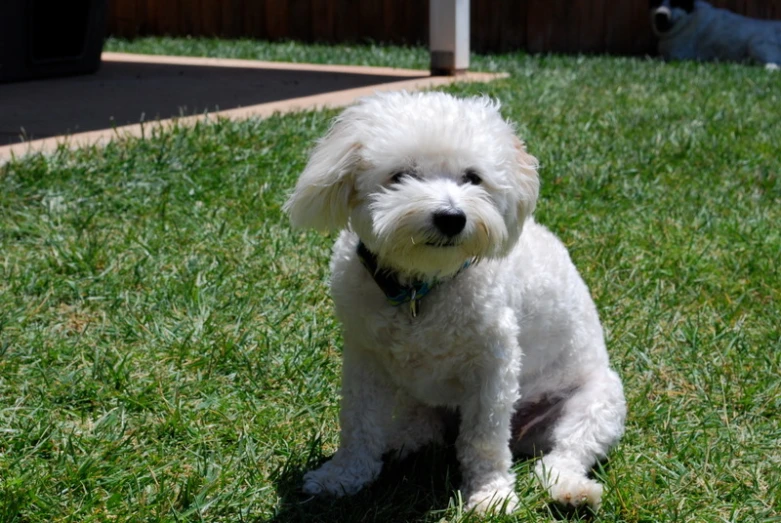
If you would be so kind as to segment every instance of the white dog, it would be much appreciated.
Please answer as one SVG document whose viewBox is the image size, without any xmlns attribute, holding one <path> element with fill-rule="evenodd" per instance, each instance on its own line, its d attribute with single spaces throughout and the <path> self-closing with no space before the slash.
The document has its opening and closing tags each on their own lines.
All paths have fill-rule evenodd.
<svg viewBox="0 0 781 523">
<path fill-rule="evenodd" d="M 676 60 L 729 61 L 751 61 L 763 64 L 769 69 L 777 69 L 781 63 L 781 21 L 752 19 L 724 9 L 715 8 L 706 2 L 697 0 L 651 0 L 651 16 L 653 31 L 659 37 L 658 49 L 663 58 Z"/>
<path fill-rule="evenodd" d="M 352 495 L 378 477 L 386 451 L 406 454 L 442 437 L 441 406 L 460 412 L 456 450 L 463 476 L 462 488 L 468 508 L 512 510 L 518 503 L 511 466 L 512 450 L 525 453 L 546 452 L 535 471 L 556 502 L 598 507 L 603 487 L 588 477 L 591 467 L 605 456 L 623 433 L 626 407 L 621 382 L 609 365 L 601 326 L 590 294 L 559 239 L 531 218 L 538 194 L 536 163 L 498 112 L 498 104 L 485 98 L 458 99 L 444 93 L 395 93 L 373 95 L 344 111 L 317 146 L 285 207 L 294 226 L 342 230 L 333 251 L 331 288 L 336 313 L 344 328 L 340 447 L 330 461 L 305 475 L 303 490 L 310 494 Z"/>
</svg>

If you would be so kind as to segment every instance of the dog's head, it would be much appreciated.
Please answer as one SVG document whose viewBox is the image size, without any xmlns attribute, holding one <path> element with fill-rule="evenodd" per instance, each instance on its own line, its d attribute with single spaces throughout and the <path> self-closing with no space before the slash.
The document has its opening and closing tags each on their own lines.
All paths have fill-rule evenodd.
<svg viewBox="0 0 781 523">
<path fill-rule="evenodd" d="M 518 239 L 524 222 L 534 209 L 539 187 L 535 159 L 527 153 L 512 126 L 500 116 L 498 103 L 486 98 L 458 99 L 445 93 L 415 93 L 395 92 L 374 95 L 345 110 L 336 120 L 329 132 L 318 144 L 285 207 L 294 226 L 334 229 L 351 227 L 384 266 L 412 275 L 428 277 L 454 274 L 470 259 L 505 256 Z"/>
<path fill-rule="evenodd" d="M 650 0 L 650 7 L 652 27 L 657 36 L 667 35 L 674 30 L 678 24 L 692 14 L 695 8 L 695 0 Z"/>
</svg>

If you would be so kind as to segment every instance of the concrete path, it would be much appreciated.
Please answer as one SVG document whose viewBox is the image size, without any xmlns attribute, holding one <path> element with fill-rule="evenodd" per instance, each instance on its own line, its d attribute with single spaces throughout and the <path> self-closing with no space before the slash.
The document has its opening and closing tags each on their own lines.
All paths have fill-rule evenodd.
<svg viewBox="0 0 781 523">
<path fill-rule="evenodd" d="M 31 152 L 51 152 L 61 143 L 73 147 L 105 143 L 127 136 L 140 136 L 153 125 L 189 124 L 213 115 L 232 118 L 265 117 L 277 113 L 347 105 L 359 97 L 383 90 L 423 89 L 460 81 L 489 81 L 506 75 L 471 73 L 456 77 L 431 77 L 427 71 L 389 68 L 296 64 L 242 60 L 103 53 L 101 70 L 96 75 L 80 76 L 0 85 L 0 163 Z"/>
</svg>

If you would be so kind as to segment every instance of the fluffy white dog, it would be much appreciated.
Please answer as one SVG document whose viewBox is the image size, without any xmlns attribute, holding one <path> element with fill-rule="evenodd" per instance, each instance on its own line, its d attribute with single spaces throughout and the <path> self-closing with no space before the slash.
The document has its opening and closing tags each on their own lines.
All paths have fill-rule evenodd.
<svg viewBox="0 0 781 523">
<path fill-rule="evenodd" d="M 751 61 L 763 64 L 770 69 L 777 69 L 781 63 L 781 21 L 763 20 L 749 18 L 724 9 L 715 8 L 706 2 L 697 0 L 651 0 L 651 17 L 653 30 L 659 39 L 658 46 L 659 52 L 664 58 L 676 60 L 729 61 Z"/>
<path fill-rule="evenodd" d="M 342 230 L 333 250 L 331 287 L 336 313 L 344 328 L 340 447 L 330 461 L 305 475 L 303 490 L 310 494 L 352 495 L 379 476 L 383 454 L 392 450 L 404 455 L 442 437 L 441 406 L 459 412 L 460 423 L 456 449 L 463 476 L 462 490 L 469 508 L 512 510 L 518 503 L 511 466 L 512 453 L 546 453 L 536 466 L 536 473 L 554 500 L 568 504 L 599 506 L 603 487 L 587 476 L 592 466 L 605 456 L 623 433 L 626 408 L 621 381 L 609 365 L 601 325 L 589 292 L 560 241 L 531 217 L 539 191 L 535 161 L 500 114 L 498 103 L 485 98 L 458 99 L 445 93 L 395 93 L 373 95 L 344 111 L 317 146 L 285 207 L 294 226 Z"/>
</svg>

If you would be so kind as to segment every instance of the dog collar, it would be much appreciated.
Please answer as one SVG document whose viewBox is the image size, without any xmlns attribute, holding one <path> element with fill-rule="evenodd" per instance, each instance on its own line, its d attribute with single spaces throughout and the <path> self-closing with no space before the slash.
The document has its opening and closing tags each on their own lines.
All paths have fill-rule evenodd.
<svg viewBox="0 0 781 523">
<path fill-rule="evenodd" d="M 369 250 L 362 241 L 359 241 L 356 251 L 359 259 L 382 291 L 391 305 L 398 306 L 409 302 L 411 317 L 417 317 L 420 306 L 420 300 L 425 296 L 440 282 L 436 279 L 430 283 L 416 280 L 404 285 L 399 280 L 396 272 L 386 269 L 380 269 L 378 264 L 376 255 Z M 470 266 L 472 261 L 468 260 L 461 269 L 462 270 Z"/>
</svg>

